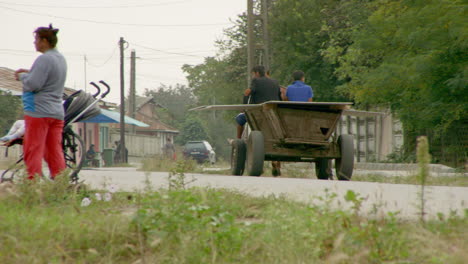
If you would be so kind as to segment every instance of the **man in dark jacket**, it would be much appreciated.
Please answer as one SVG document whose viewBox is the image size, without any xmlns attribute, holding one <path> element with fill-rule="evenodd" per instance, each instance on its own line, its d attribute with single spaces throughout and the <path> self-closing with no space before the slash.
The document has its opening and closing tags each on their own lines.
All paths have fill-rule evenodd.
<svg viewBox="0 0 468 264">
<path fill-rule="evenodd" d="M 253 104 L 260 104 L 269 101 L 277 101 L 281 100 L 281 94 L 280 87 L 278 82 L 266 76 L 265 66 L 255 66 L 252 70 L 253 78 L 251 82 L 250 88 L 246 89 L 244 93 L 244 98 L 248 98 L 247 102 L 244 101 L 244 103 Z M 244 126 L 247 121 L 244 112 L 236 116 L 237 128 L 237 138 L 241 138 L 243 132 Z"/>
</svg>

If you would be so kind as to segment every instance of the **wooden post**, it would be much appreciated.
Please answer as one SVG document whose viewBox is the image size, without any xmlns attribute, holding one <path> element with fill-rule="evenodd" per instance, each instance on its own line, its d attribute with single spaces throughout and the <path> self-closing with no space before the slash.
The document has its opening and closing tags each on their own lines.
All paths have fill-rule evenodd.
<svg viewBox="0 0 468 264">
<path fill-rule="evenodd" d="M 251 76 L 251 72 L 250 72 L 255 65 L 263 65 L 268 72 L 270 69 L 270 41 L 268 29 L 268 10 L 269 0 L 247 0 L 247 64 L 248 86 L 250 86 Z M 261 25 L 262 34 L 260 39 L 257 39 L 254 29 L 255 29 L 255 22 L 259 22 Z M 260 51 L 259 55 L 260 57 L 256 58 L 256 54 L 257 50 Z M 257 13 L 253 12 L 257 10 Z"/>
<path fill-rule="evenodd" d="M 357 158 L 357 162 L 360 162 L 360 149 L 361 151 L 360 144 L 361 140 L 360 137 L 361 133 L 360 132 L 361 125 L 360 127 L 360 119 L 357 115 L 356 117 L 356 140 L 357 142 L 356 146 Z"/>
<path fill-rule="evenodd" d="M 124 78 L 124 45 L 126 41 L 125 42 L 122 36 L 119 41 L 120 49 L 120 97 L 121 95 L 120 102 L 120 148 L 121 152 L 120 155 L 120 159 L 121 163 L 125 163 L 125 121 L 124 119 L 125 115 L 125 99 Z"/>
<path fill-rule="evenodd" d="M 130 77 L 130 86 L 129 107 L 129 112 L 131 117 L 135 119 L 136 107 L 136 55 L 135 50 L 131 50 Z M 132 133 L 136 133 L 136 126 L 132 124 Z"/>
<path fill-rule="evenodd" d="M 368 117 L 365 117 L 365 149 L 365 161 L 368 162 L 369 162 L 369 135 L 368 131 L 369 127 Z"/>
<path fill-rule="evenodd" d="M 375 116 L 374 119 L 374 132 L 373 130 L 374 136 L 374 151 L 375 159 L 376 161 L 380 161 L 380 159 L 378 151 L 378 122 L 379 116 Z"/>
</svg>

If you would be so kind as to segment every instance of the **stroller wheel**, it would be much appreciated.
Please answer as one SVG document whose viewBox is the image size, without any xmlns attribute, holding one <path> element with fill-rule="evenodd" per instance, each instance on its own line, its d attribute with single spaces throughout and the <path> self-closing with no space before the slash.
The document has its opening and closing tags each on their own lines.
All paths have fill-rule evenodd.
<svg viewBox="0 0 468 264">
<path fill-rule="evenodd" d="M 66 166 L 71 169 L 70 178 L 71 178 L 71 182 L 76 183 L 78 182 L 78 174 L 82 167 L 84 162 L 84 145 L 82 140 L 80 136 L 74 133 L 74 131 L 69 127 L 65 127 L 63 135 L 63 147 L 65 158 Z"/>
</svg>

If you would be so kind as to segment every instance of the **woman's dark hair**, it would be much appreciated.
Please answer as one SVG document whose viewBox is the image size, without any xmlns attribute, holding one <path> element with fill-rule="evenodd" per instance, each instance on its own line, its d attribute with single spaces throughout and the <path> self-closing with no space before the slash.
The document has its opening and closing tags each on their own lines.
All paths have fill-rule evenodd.
<svg viewBox="0 0 468 264">
<path fill-rule="evenodd" d="M 295 71 L 292 76 L 293 76 L 293 80 L 296 81 L 300 80 L 305 76 L 304 72 L 300 71 Z"/>
<path fill-rule="evenodd" d="M 261 77 L 265 76 L 265 67 L 260 65 L 256 66 L 255 65 L 252 69 L 252 72 L 258 72 Z"/>
<path fill-rule="evenodd" d="M 37 28 L 34 32 L 38 37 L 42 39 L 46 39 L 52 48 L 55 48 L 56 45 L 58 40 L 57 38 L 57 34 L 59 30 L 60 29 L 54 28 L 53 29 L 52 24 L 49 24 L 49 27 L 41 27 Z"/>
</svg>

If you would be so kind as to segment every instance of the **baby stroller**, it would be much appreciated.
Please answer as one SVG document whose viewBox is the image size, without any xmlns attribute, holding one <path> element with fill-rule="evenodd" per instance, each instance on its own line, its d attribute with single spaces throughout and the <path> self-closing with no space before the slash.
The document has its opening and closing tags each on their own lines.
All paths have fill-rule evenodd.
<svg viewBox="0 0 468 264">
<path fill-rule="evenodd" d="M 100 114 L 100 109 L 97 103 L 99 101 L 97 98 L 101 93 L 100 99 L 102 99 L 109 93 L 110 89 L 108 84 L 101 80 L 100 83 L 104 85 L 107 90 L 102 94 L 99 86 L 93 82 L 89 83 L 97 89 L 96 93 L 92 95 L 81 90 L 78 91 L 69 96 L 65 95 L 63 104 L 65 113 L 62 143 L 66 166 L 71 169 L 70 177 L 71 183 L 78 183 L 78 174 L 82 167 L 84 162 L 84 143 L 80 136 L 74 132 L 71 125 L 75 122 L 79 122 L 96 116 Z M 0 183 L 8 181 L 13 181 L 15 175 L 24 168 L 23 157 L 21 157 L 18 161 L 2 173 L 0 179 Z M 9 147 L 14 145 L 23 143 L 23 138 L 15 139 L 7 145 Z"/>
</svg>

